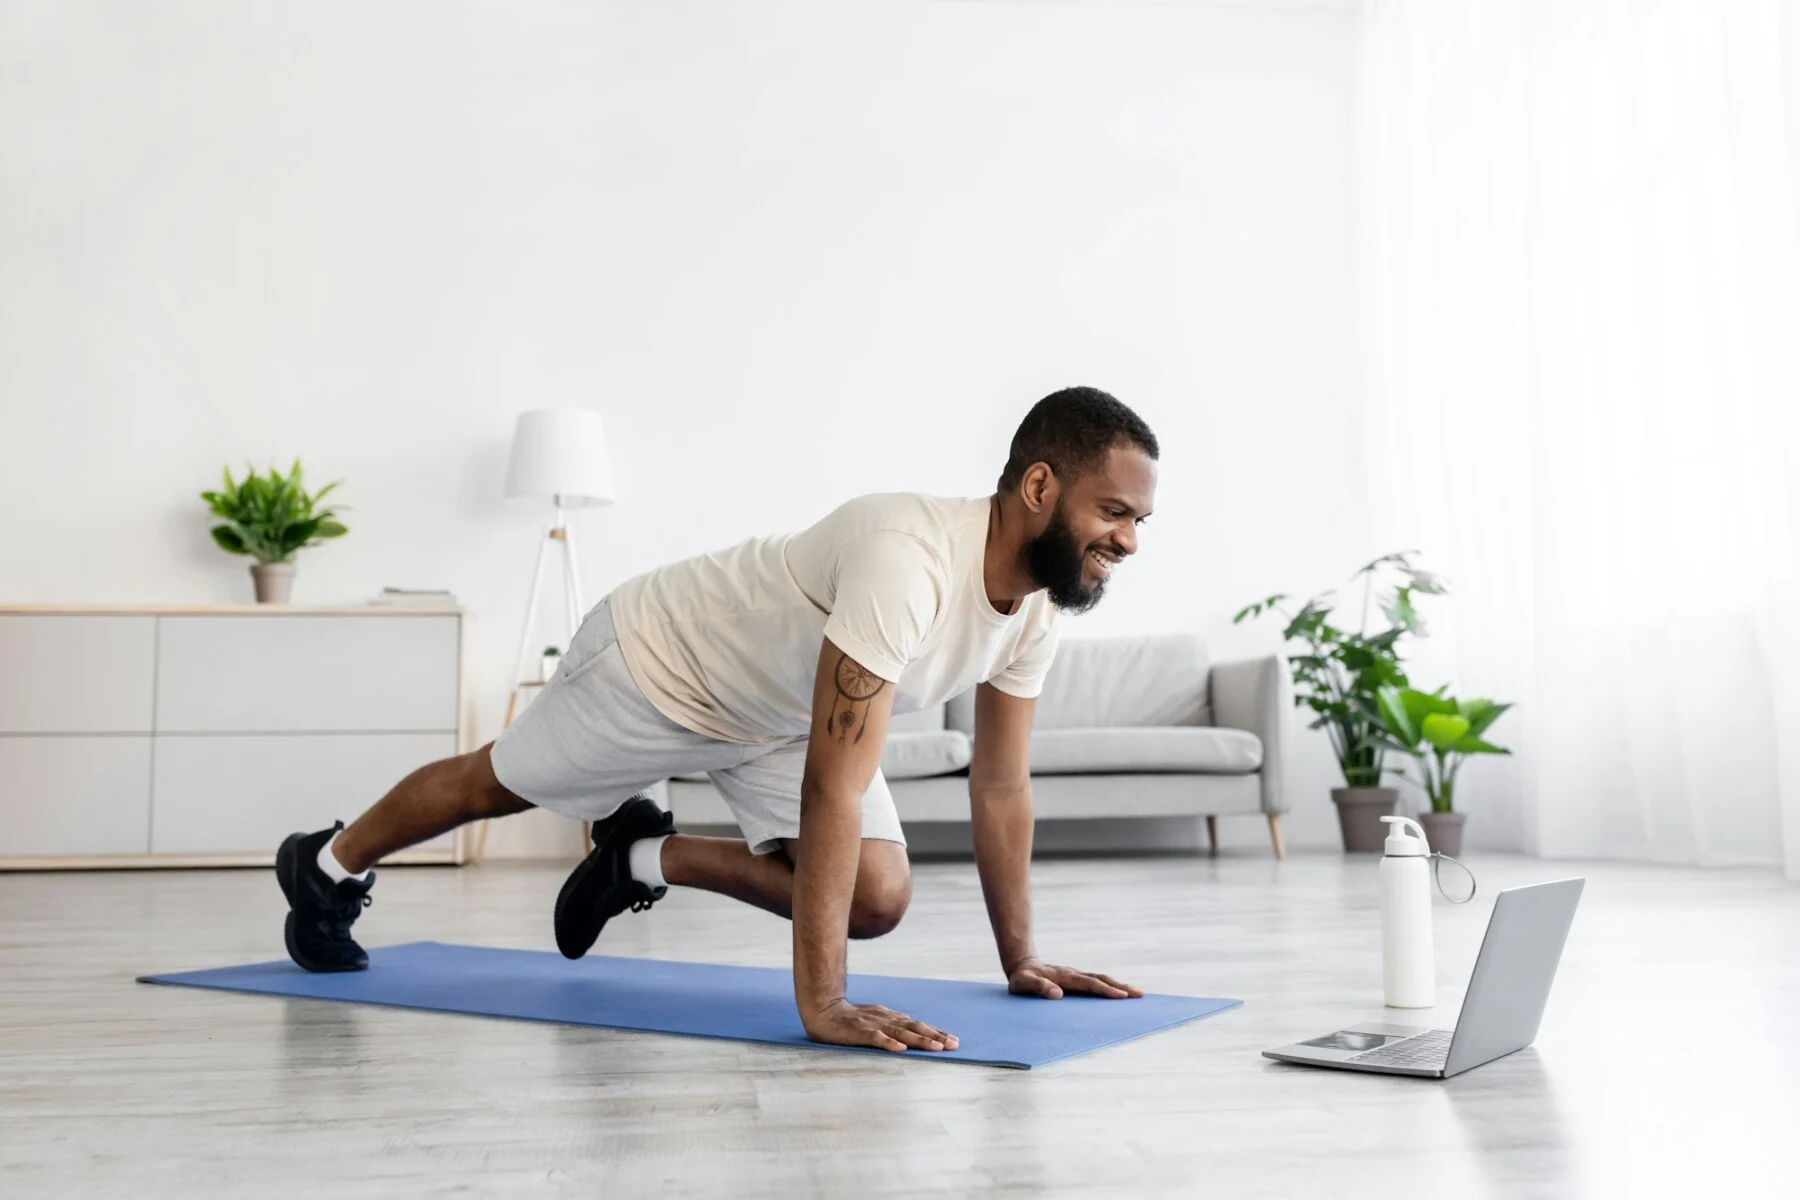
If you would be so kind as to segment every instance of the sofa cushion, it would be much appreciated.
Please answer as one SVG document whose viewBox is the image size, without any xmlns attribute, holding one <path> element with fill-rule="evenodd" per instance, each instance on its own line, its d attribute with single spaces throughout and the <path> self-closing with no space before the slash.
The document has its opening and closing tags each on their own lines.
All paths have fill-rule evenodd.
<svg viewBox="0 0 1800 1200">
<path fill-rule="evenodd" d="M 1041 730 L 1133 726 L 1209 726 L 1212 720 L 1208 689 L 1209 667 L 1203 642 L 1189 634 L 1065 640 L 1060 644 L 1035 708 L 1035 728 Z M 948 710 L 948 727 L 973 733 L 973 691 L 951 700 Z"/>
<path fill-rule="evenodd" d="M 972 757 L 972 745 L 968 736 L 958 731 L 940 730 L 933 732 L 890 732 L 883 751 L 881 770 L 888 780 L 912 779 L 951 773 L 968 767 Z"/>
<path fill-rule="evenodd" d="M 972 757 L 972 746 L 969 737 L 961 732 L 939 729 L 915 732 L 903 731 L 890 732 L 883 750 L 881 770 L 888 780 L 912 779 L 951 773 L 968 767 Z M 688 772 L 672 776 L 678 780 L 689 782 L 708 782 L 706 772 Z"/>
<path fill-rule="evenodd" d="M 890 719 L 889 728 L 890 734 L 901 732 L 936 732 L 945 729 L 945 705 L 941 703 L 925 709 L 909 713 L 893 715 Z"/>
<path fill-rule="evenodd" d="M 1032 733 L 1029 762 L 1033 774 L 1154 773 L 1243 774 L 1256 772 L 1262 764 L 1262 744 L 1255 734 L 1241 730 L 1206 727 L 1109 727 L 1105 728 L 1040 730 Z"/>
</svg>

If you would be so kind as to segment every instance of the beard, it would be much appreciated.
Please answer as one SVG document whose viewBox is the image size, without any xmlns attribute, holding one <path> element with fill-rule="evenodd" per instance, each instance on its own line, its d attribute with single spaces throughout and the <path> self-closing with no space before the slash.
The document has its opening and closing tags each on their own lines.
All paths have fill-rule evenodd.
<svg viewBox="0 0 1800 1200">
<path fill-rule="evenodd" d="M 1092 609 L 1102 598 L 1107 580 L 1103 579 L 1091 585 L 1085 584 L 1085 565 L 1087 548 L 1079 545 L 1067 521 L 1062 501 L 1060 497 L 1049 523 L 1042 532 L 1025 545 L 1023 552 L 1024 564 L 1034 582 L 1047 591 L 1052 602 L 1060 610 L 1077 616 Z"/>
</svg>

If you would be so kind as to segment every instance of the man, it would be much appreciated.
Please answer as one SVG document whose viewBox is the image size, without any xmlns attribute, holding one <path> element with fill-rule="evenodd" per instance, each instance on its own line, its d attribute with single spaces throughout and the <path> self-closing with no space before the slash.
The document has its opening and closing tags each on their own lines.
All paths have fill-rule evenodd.
<svg viewBox="0 0 1800 1200">
<path fill-rule="evenodd" d="M 1159 446 L 1145 422 L 1106 392 L 1073 387 L 1040 400 L 1020 424 L 995 496 L 967 500 L 892 493 L 853 499 L 810 528 L 678 562 L 627 581 L 587 615 L 554 679 L 497 742 L 413 772 L 352 825 L 292 836 L 279 849 L 276 872 L 291 905 L 285 933 L 290 956 L 309 971 L 363 970 L 368 958 L 350 936 L 382 857 L 471 821 L 542 807 L 593 823 L 594 850 L 565 883 L 554 913 L 558 948 L 571 959 L 583 955 L 611 917 L 648 908 L 672 885 L 706 888 L 792 919 L 795 997 L 805 1032 L 816 1041 L 890 1049 L 956 1049 L 956 1035 L 877 1005 L 850 1004 L 845 997 L 846 937 L 880 937 L 900 922 L 912 890 L 904 837 L 879 764 L 891 714 L 928 708 L 974 687 L 977 719 L 969 782 L 975 857 L 1003 969 L 1013 992 L 1056 999 L 1071 991 L 1119 999 L 1142 993 L 1107 976 L 1044 963 L 1034 953 L 1029 886 L 1033 818 L 1027 753 L 1034 705 L 1058 643 L 1058 611 L 1083 612 L 1098 602 L 1116 564 L 1137 550 L 1137 527 L 1152 511 Z M 744 832 L 744 840 L 684 836 L 640 790 L 674 774 L 706 770 Z"/>
</svg>

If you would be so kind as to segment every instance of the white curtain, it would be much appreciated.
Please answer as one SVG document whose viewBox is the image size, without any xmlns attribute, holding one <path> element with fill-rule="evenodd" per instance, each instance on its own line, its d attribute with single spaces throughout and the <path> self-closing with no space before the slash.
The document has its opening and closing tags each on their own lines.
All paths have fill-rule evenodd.
<svg viewBox="0 0 1800 1200">
<path fill-rule="evenodd" d="M 1472 762 L 1458 780 L 1473 845 L 1516 846 L 1546 856 L 1603 856 L 1713 865 L 1772 864 L 1800 880 L 1800 198 L 1795 192 L 1800 106 L 1800 0 L 1374 0 L 1368 9 L 1357 118 L 1361 252 L 1372 515 L 1381 550 L 1414 547 L 1456 587 L 1413 661 L 1415 682 L 1518 702 L 1489 735 L 1516 756 Z"/>
</svg>

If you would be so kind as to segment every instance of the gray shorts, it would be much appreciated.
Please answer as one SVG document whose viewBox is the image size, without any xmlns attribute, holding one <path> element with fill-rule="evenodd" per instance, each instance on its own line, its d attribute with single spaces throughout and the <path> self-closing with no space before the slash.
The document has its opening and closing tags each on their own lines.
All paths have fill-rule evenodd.
<svg viewBox="0 0 1800 1200">
<path fill-rule="evenodd" d="M 771 853 L 800 832 L 800 792 L 808 740 L 804 736 L 769 745 L 747 745 L 714 739 L 682 727 L 661 714 L 642 693 L 628 669 L 614 632 L 608 597 L 589 612 L 573 640 L 557 674 L 494 743 L 491 763 L 501 784 L 536 806 L 576 819 L 592 821 L 611 815 L 633 794 L 675 775 L 705 772 L 724 799 L 754 853 Z M 862 837 L 905 843 L 888 784 L 878 769 L 862 800 Z"/>
</svg>

